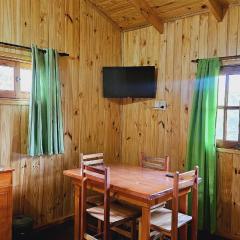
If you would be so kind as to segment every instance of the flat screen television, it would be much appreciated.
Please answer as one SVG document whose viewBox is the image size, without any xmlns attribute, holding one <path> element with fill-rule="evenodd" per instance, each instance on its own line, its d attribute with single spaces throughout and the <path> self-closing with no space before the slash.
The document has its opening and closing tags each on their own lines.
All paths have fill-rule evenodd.
<svg viewBox="0 0 240 240">
<path fill-rule="evenodd" d="M 134 98 L 155 98 L 157 85 L 156 86 L 155 67 L 153 66 L 143 66 L 139 67 L 103 67 L 103 94 L 105 98 L 125 98 L 129 97 Z"/>
</svg>

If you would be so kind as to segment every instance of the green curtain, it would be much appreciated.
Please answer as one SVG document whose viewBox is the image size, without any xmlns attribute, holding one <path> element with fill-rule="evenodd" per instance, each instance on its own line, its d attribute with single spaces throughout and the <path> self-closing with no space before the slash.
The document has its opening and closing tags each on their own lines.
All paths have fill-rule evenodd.
<svg viewBox="0 0 240 240">
<path fill-rule="evenodd" d="M 60 154 L 64 153 L 63 130 L 61 103 L 61 90 L 59 77 L 58 58 L 58 54 L 56 50 L 48 49 L 44 52 L 39 49 L 34 45 L 32 48 L 32 88 L 29 112 L 29 134 L 28 149 L 29 155 L 34 156 L 47 155 Z"/>
<path fill-rule="evenodd" d="M 187 170 L 193 169 L 197 164 L 199 167 L 199 171 L 202 181 L 199 187 L 199 228 L 202 230 L 206 230 L 214 233 L 216 229 L 216 150 L 216 144 L 215 140 L 216 130 L 217 105 L 218 87 L 218 78 L 220 70 L 220 62 L 218 58 L 209 59 L 199 60 L 194 88 L 192 107 L 190 122 L 187 156 Z M 191 203 L 189 207 L 191 208 Z"/>
</svg>

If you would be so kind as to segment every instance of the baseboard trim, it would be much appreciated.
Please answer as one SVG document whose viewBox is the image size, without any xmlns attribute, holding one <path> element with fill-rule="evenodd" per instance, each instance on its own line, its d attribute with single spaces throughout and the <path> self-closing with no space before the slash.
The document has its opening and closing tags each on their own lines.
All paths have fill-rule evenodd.
<svg viewBox="0 0 240 240">
<path fill-rule="evenodd" d="M 69 222 L 74 220 L 74 215 L 72 214 L 73 215 L 69 215 L 65 217 L 58 219 L 50 223 L 45 224 L 36 226 L 34 227 L 33 231 L 36 232 L 48 229 L 56 226 L 59 225 Z"/>
</svg>

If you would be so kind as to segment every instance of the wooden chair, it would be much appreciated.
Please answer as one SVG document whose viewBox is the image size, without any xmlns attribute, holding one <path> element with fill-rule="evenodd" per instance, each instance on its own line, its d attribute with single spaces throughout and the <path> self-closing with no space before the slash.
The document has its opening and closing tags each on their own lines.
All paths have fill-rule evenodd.
<svg viewBox="0 0 240 240">
<path fill-rule="evenodd" d="M 80 166 L 82 169 L 83 165 L 88 166 L 94 166 L 103 165 L 104 163 L 103 157 L 103 153 L 85 154 L 85 156 L 82 152 L 80 155 Z M 103 195 L 96 192 L 91 191 L 91 195 L 90 193 L 87 199 L 87 203 L 92 206 L 96 206 L 104 204 L 103 203 Z"/>
<path fill-rule="evenodd" d="M 173 189 L 172 210 L 165 208 L 158 209 L 158 210 L 151 213 L 151 229 L 157 232 L 153 239 L 160 239 L 155 237 L 159 234 L 163 236 L 167 236 L 171 238 L 171 240 L 178 240 L 178 229 L 187 224 L 191 221 L 192 228 L 191 240 L 197 240 L 197 236 L 198 214 L 198 167 L 195 167 L 195 170 L 194 170 L 180 174 L 177 172 L 175 173 L 174 178 L 173 185 L 174 185 Z M 182 188 L 186 188 L 188 186 L 192 186 L 192 216 L 187 215 L 179 212 L 178 207 L 179 209 L 179 192 Z"/>
<path fill-rule="evenodd" d="M 164 157 L 166 158 L 156 157 L 152 157 L 146 156 L 142 151 L 140 154 L 140 166 L 145 168 L 149 168 L 161 171 L 169 171 L 169 164 L 170 160 L 169 156 Z M 152 206 L 151 211 L 155 211 L 153 210 L 160 208 L 158 207 L 162 207 L 166 205 L 166 202 L 163 202 L 163 203 Z"/>
<path fill-rule="evenodd" d="M 82 189 L 81 208 L 82 212 L 81 219 L 81 240 L 90 240 L 88 239 L 94 240 L 103 235 L 103 239 L 106 240 L 111 239 L 110 233 L 110 229 L 123 224 L 123 223 L 131 221 L 136 226 L 136 220 L 139 216 L 139 212 L 134 209 L 126 206 L 122 206 L 116 203 L 110 204 L 110 169 L 105 167 L 99 168 L 84 165 L 82 171 L 83 180 L 82 181 Z M 102 186 L 104 191 L 104 203 L 103 205 L 90 208 L 87 209 L 86 205 L 87 195 L 87 186 L 90 181 L 91 185 Z M 86 220 L 87 214 L 103 222 L 104 223 L 103 232 L 99 233 L 94 236 L 90 236 L 90 235 L 86 233 Z M 131 239 L 136 239 L 136 228 L 132 231 L 132 235 Z"/>
<path fill-rule="evenodd" d="M 140 166 L 142 167 L 149 168 L 162 171 L 169 171 L 169 163 L 170 161 L 169 156 L 164 157 L 166 158 L 156 157 L 151 157 L 147 156 L 142 152 L 141 151 L 140 158 Z"/>
</svg>

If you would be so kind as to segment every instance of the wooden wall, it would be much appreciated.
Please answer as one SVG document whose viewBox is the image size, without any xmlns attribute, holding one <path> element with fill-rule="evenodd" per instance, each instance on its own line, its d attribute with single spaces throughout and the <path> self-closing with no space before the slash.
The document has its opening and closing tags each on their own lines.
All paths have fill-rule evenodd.
<svg viewBox="0 0 240 240">
<path fill-rule="evenodd" d="M 192 59 L 219 56 L 235 55 L 240 54 L 240 7 L 234 7 L 229 9 L 222 23 L 216 22 L 215 18 L 209 14 L 204 14 L 186 18 L 165 24 L 164 34 L 161 35 L 152 27 L 145 28 L 124 33 L 123 40 L 123 64 L 127 66 L 130 65 L 155 65 L 158 69 L 158 81 L 157 100 L 166 100 L 169 106 L 166 111 L 152 110 L 154 100 L 126 100 L 123 105 L 121 111 L 121 142 L 122 140 L 121 158 L 124 163 L 137 164 L 139 152 L 143 151 L 150 155 L 162 156 L 166 155 L 170 155 L 171 161 L 171 170 L 184 169 L 186 150 L 187 136 L 189 121 L 189 115 L 191 111 L 191 105 L 193 82 L 196 70 L 196 64 L 191 62 Z M 239 219 L 240 213 L 239 183 L 240 179 L 239 170 L 239 156 L 235 154 L 220 154 L 218 177 L 218 230 L 221 235 L 228 235 L 236 239 L 240 239 L 239 228 L 240 230 L 240 223 Z"/>
<path fill-rule="evenodd" d="M 191 104 L 193 81 L 196 70 L 196 64 L 191 63 L 191 59 L 218 56 L 223 56 L 240 54 L 240 7 L 235 7 L 230 9 L 221 23 L 217 23 L 212 15 L 206 14 L 189 17 L 165 24 L 164 34 L 160 35 L 154 28 L 150 27 L 123 33 L 121 42 L 121 33 L 85 0 L 0 0 L 0 40 L 20 44 L 28 45 L 34 43 L 41 47 L 53 47 L 71 54 L 70 58 L 61 58 L 61 75 L 63 99 L 65 154 L 62 156 L 30 158 L 26 156 L 27 138 L 28 106 L 22 105 L 0 104 L 0 164 L 10 165 L 16 169 L 14 176 L 14 214 L 24 213 L 33 216 L 36 226 L 44 225 L 72 214 L 72 198 L 70 181 L 62 176 L 62 170 L 78 166 L 78 160 L 79 152 L 105 151 L 107 161 L 120 161 L 130 164 L 137 164 L 140 150 L 152 155 L 171 155 L 171 169 L 184 169 L 188 126 Z M 101 67 L 105 65 L 121 65 L 121 52 L 123 65 L 155 65 L 158 69 L 158 84 L 157 99 L 167 101 L 169 106 L 166 111 L 152 110 L 154 100 L 125 100 L 121 102 L 102 99 Z M 239 208 L 240 204 L 239 189 L 239 159 L 237 153 L 220 153 L 219 160 L 218 228 L 221 235 L 230 234 L 239 240 Z M 1 47 L 0 51 L 7 51 Z"/>
<path fill-rule="evenodd" d="M 240 152 L 238 151 L 220 150 L 218 157 L 218 230 L 219 234 L 232 239 L 240 239 L 240 190 L 239 192 L 240 186 Z"/>
<path fill-rule="evenodd" d="M 27 141 L 28 106 L 22 105 L 12 105 L 5 102 L 0 104 L 0 163 L 15 168 L 14 179 L 14 214 L 24 213 L 33 217 L 36 226 L 47 224 L 72 214 L 72 188 L 69 180 L 63 177 L 62 170 L 77 167 L 79 163 L 79 152 L 104 151 L 107 161 L 118 161 L 120 150 L 120 107 L 118 102 L 103 99 L 102 94 L 101 68 L 105 65 L 119 65 L 121 60 L 121 37 L 120 32 L 85 0 L 0 0 L 0 40 L 29 46 L 32 42 L 40 47 L 52 47 L 64 52 L 68 52 L 71 57 L 61 58 L 62 103 L 63 105 L 65 154 L 62 156 L 30 158 L 26 155 Z M 8 50 L 0 48 L 0 50 L 5 52 Z M 29 53 L 20 53 L 25 55 Z"/>
</svg>

